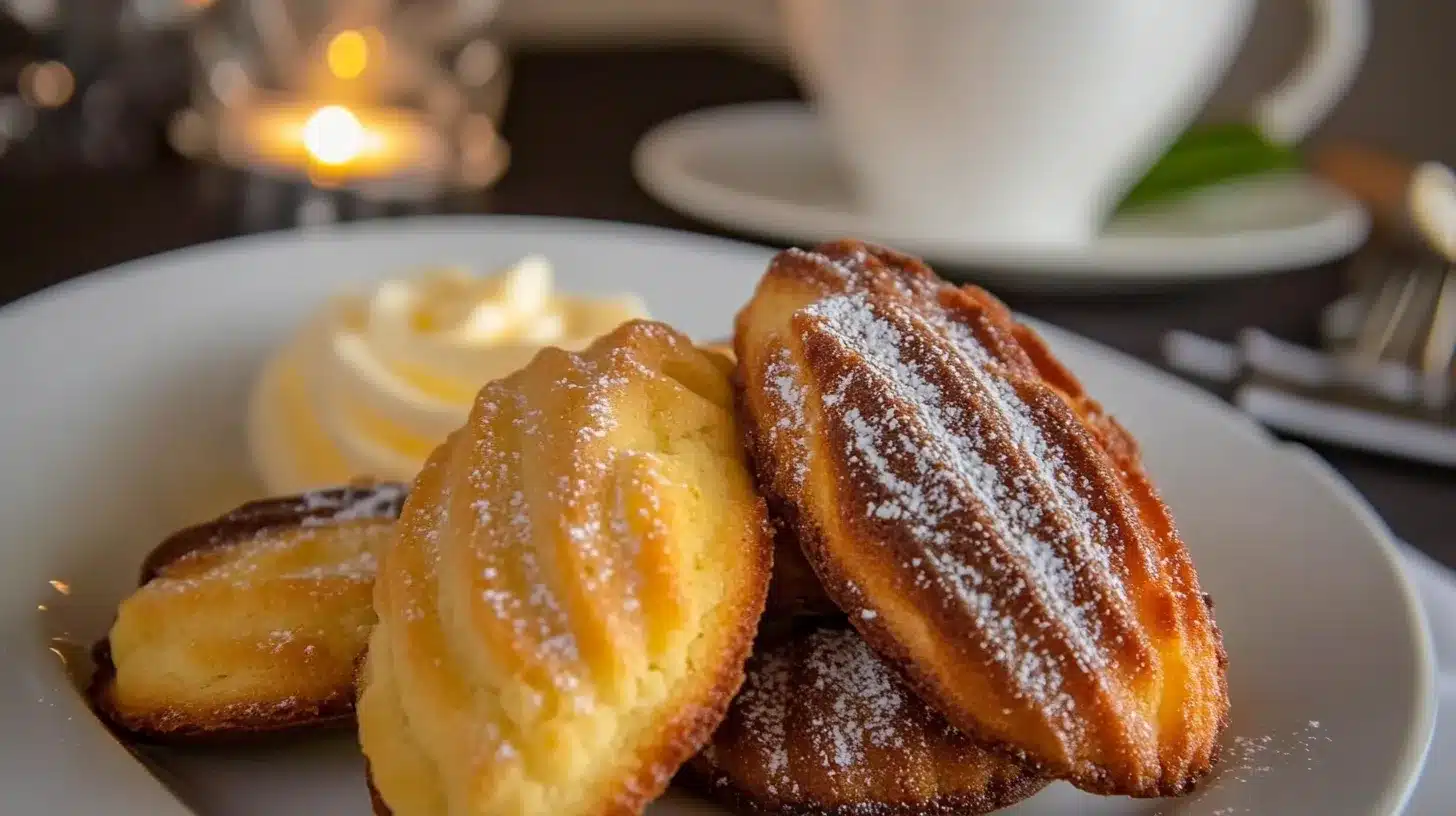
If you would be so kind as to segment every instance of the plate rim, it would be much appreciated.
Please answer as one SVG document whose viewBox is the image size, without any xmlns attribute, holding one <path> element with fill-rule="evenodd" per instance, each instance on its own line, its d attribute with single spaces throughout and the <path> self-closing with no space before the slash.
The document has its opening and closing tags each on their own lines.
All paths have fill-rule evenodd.
<svg viewBox="0 0 1456 816">
<path fill-rule="evenodd" d="M 1414 642 L 1416 707 L 1408 726 L 1398 769 L 1402 781 L 1383 790 L 1380 799 L 1385 813 L 1399 813 L 1414 793 L 1435 731 L 1437 706 L 1434 654 L 1429 625 L 1416 588 L 1404 567 L 1396 538 L 1368 501 L 1330 464 L 1304 445 L 1284 440 L 1216 396 L 1131 355 L 1093 339 L 1025 315 L 1017 315 L 1046 336 L 1077 345 L 1081 351 L 1155 382 L 1218 414 L 1237 432 L 1283 457 L 1289 457 L 1355 514 L 1367 539 L 1372 539 L 1400 594 Z M 245 253 L 259 247 L 286 246 L 325 237 L 337 239 L 369 234 L 385 237 L 431 229 L 488 231 L 509 228 L 522 233 L 651 237 L 693 252 L 693 245 L 742 257 L 745 262 L 766 260 L 775 251 L 772 247 L 724 237 L 648 225 L 602 219 L 525 215 L 425 215 L 346 223 L 308 230 L 281 230 L 220 239 L 148 255 L 78 275 L 29 294 L 0 307 L 0 323 L 63 305 L 67 298 L 111 286 L 126 286 L 134 279 L 157 273 L 157 267 L 215 257 L 218 252 Z"/>
<path fill-rule="evenodd" d="M 414 231 L 421 228 L 458 228 L 474 222 L 479 225 L 510 224 L 523 233 L 553 234 L 580 233 L 653 235 L 657 239 L 685 247 L 694 243 L 747 257 L 758 252 L 765 262 L 776 250 L 774 246 L 722 236 L 643 223 L 604 218 L 506 213 L 427 213 L 333 223 L 324 225 L 278 229 L 223 237 L 150 253 L 76 274 L 26 294 L 0 306 L 0 320 L 7 320 L 33 308 L 44 308 L 55 300 L 96 286 L 119 285 L 121 281 L 146 274 L 151 267 L 187 261 L 191 256 L 213 256 L 218 253 L 235 254 L 270 245 L 344 238 L 352 235 Z"/>
<path fill-rule="evenodd" d="M 1169 236 L 1155 240 L 1114 236 L 1093 246 L 1093 251 L 1068 250 L 1017 244 L 995 245 L 962 241 L 952 236 L 884 235 L 883 239 L 940 261 L 979 268 L 977 273 L 1011 286 L 1060 286 L 1185 284 L 1265 275 L 1328 262 L 1348 255 L 1368 237 L 1371 217 L 1362 205 L 1328 185 L 1323 185 L 1331 197 L 1344 200 L 1342 209 L 1332 217 L 1296 227 L 1188 238 Z M 787 241 L 824 240 L 849 230 L 876 233 L 873 223 L 847 224 L 842 228 L 803 218 L 798 229 L 783 226 L 787 219 L 747 214 L 746 199 L 680 169 L 695 148 L 699 132 L 742 122 L 777 119 L 788 127 L 801 127 L 813 116 L 810 105 L 788 99 L 727 104 L 699 109 L 662 121 L 645 133 L 632 150 L 632 170 L 639 184 L 655 199 L 670 208 L 713 225 Z M 829 214 L 787 201 L 774 201 L 777 215 L 790 212 Z M 1279 252 L 1267 249 L 1278 234 L 1288 236 Z M 1172 251 L 1155 248 L 1172 244 Z"/>
<path fill-rule="evenodd" d="M 1414 679 L 1417 708 L 1414 714 L 1414 727 L 1408 732 L 1400 761 L 1406 780 L 1402 790 L 1387 789 L 1381 803 L 1389 814 L 1402 814 L 1419 784 L 1436 728 L 1439 698 L 1436 677 L 1435 650 L 1430 627 L 1418 589 L 1406 571 L 1396 538 L 1367 499 L 1327 461 L 1306 444 L 1275 438 L 1274 443 L 1279 454 L 1293 460 L 1299 467 L 1334 493 L 1349 507 L 1376 541 L 1386 567 L 1393 575 L 1405 602 L 1408 621 L 1414 630 L 1418 666 Z"/>
</svg>

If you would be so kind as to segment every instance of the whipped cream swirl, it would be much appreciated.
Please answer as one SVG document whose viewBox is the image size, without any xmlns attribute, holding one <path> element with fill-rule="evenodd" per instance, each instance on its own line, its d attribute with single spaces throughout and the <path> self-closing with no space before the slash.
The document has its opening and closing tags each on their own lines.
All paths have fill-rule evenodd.
<svg viewBox="0 0 1456 816">
<path fill-rule="evenodd" d="M 515 372 L 546 346 L 577 350 L 626 320 L 648 316 L 642 301 L 631 295 L 591 298 L 555 293 L 551 265 L 543 258 L 530 255 L 499 274 L 483 279 L 457 267 L 429 270 L 415 277 L 386 281 L 369 291 L 337 297 L 319 311 L 267 364 L 251 395 L 248 435 L 253 462 L 270 493 L 283 494 L 343 483 L 358 476 L 411 481 L 429 453 L 466 420 L 475 395 L 484 384 Z"/>
</svg>

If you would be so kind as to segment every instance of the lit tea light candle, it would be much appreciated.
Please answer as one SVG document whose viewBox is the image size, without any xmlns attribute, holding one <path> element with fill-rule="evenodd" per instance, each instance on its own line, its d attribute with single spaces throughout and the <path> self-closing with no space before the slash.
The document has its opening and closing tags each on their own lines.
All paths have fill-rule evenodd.
<svg viewBox="0 0 1456 816">
<path fill-rule="evenodd" d="M 447 84 L 434 80 L 429 61 L 415 53 L 390 47 L 379 27 L 366 26 L 335 31 L 315 44 L 301 64 L 300 75 L 287 91 L 266 93 L 255 88 L 240 66 L 221 63 L 212 71 L 212 88 L 220 105 L 210 111 L 212 118 L 193 110 L 177 115 L 169 128 L 169 138 L 181 153 L 194 156 L 212 151 L 223 163 L 264 176 L 303 178 L 318 187 L 358 191 L 371 198 L 410 199 L 426 197 L 447 188 L 477 188 L 493 182 L 507 167 L 509 151 L 489 119 L 470 112 L 462 95 Z M 384 100 L 420 98 L 420 109 L 392 106 Z"/>
<path fill-rule="evenodd" d="M 304 125 L 302 135 L 304 147 L 314 159 L 328 166 L 341 166 L 357 159 L 367 150 L 379 153 L 383 140 L 378 135 L 366 131 L 355 115 L 343 106 L 329 106 L 320 109 L 310 116 Z"/>
<path fill-rule="evenodd" d="M 304 176 L 324 186 L 349 186 L 380 182 L 428 184 L 438 182 L 448 169 L 449 150 L 440 135 L 416 114 L 402 109 L 353 107 L 337 104 L 312 105 L 300 102 L 258 101 L 229 112 L 219 134 L 219 154 L 230 164 L 263 173 Z"/>
</svg>

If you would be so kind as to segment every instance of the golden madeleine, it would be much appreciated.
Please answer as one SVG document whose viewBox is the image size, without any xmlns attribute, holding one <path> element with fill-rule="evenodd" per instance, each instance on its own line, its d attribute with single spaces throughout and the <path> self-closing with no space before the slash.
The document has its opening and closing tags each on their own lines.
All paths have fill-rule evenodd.
<svg viewBox="0 0 1456 816">
<path fill-rule="evenodd" d="M 766 591 L 772 553 L 763 503 L 755 491 L 735 419 L 729 364 L 661 323 L 626 323 L 578 354 L 548 348 L 522 370 L 481 390 L 467 423 L 433 453 L 414 485 L 395 545 L 384 558 L 374 597 L 380 621 L 371 638 L 359 703 L 360 735 L 379 809 L 400 816 L 637 813 L 666 787 L 677 768 L 707 740 L 739 686 Z"/>
<path fill-rule="evenodd" d="M 90 691 L 95 706 L 109 723 L 136 737 L 170 741 L 235 736 L 291 729 L 348 719 L 354 710 L 354 678 L 373 622 L 372 589 L 378 555 L 389 542 L 405 493 L 403 486 L 387 484 L 348 487 L 250 503 L 215 520 L 174 534 L 151 553 L 143 567 L 141 587 L 122 602 L 108 636 L 95 649 L 98 667 Z"/>
<path fill-rule="evenodd" d="M 981 814 L 1005 807 L 1040 790 L 1047 783 L 1015 761 L 981 748 L 926 706 L 905 683 L 897 671 L 880 658 L 853 629 L 841 626 L 812 629 L 754 653 L 745 682 L 713 740 L 683 771 L 697 788 L 737 809 L 751 812 L 855 816 L 859 814 Z"/>
<path fill-rule="evenodd" d="M 877 651 L 899 664 L 926 700 L 960 730 L 1011 751 L 1089 791 L 1144 796 L 1183 794 L 1211 768 L 1228 714 L 1225 652 L 1212 612 L 1168 509 L 1144 474 L 1135 443 L 1086 393 L 1031 329 L 1015 321 L 1001 303 L 981 289 L 948 285 L 917 260 L 879 247 L 847 241 L 780 253 L 738 319 L 735 339 L 745 419 L 762 487 L 785 516 L 827 592 Z"/>
</svg>

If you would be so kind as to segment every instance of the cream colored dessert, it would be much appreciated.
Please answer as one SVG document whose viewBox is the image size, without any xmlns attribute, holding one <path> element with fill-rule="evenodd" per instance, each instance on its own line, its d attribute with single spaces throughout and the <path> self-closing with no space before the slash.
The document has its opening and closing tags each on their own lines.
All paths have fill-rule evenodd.
<svg viewBox="0 0 1456 816">
<path fill-rule="evenodd" d="M 578 350 L 628 319 L 647 316 L 644 304 L 632 295 L 593 297 L 563 295 L 553 290 L 553 272 L 547 260 L 531 255 L 491 277 L 481 277 L 459 268 L 430 269 L 412 277 L 386 281 L 367 291 L 340 296 L 321 309 L 267 363 L 251 396 L 248 432 L 251 456 L 270 494 L 294 493 L 365 476 L 410 482 L 431 450 L 466 420 L 474 396 L 483 385 L 520 369 L 544 346 Z"/>
</svg>

